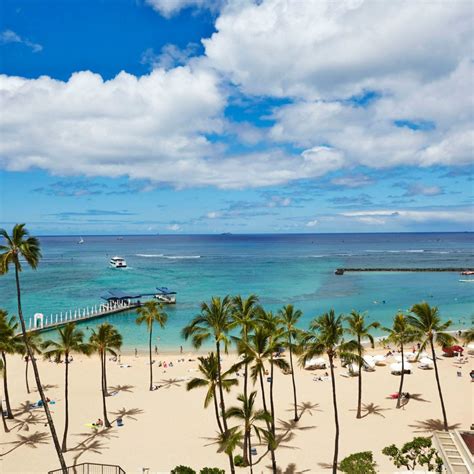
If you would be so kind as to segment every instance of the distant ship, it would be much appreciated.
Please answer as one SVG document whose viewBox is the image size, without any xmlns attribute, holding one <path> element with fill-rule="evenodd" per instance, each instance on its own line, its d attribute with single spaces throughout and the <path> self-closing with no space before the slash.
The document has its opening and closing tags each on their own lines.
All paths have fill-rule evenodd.
<svg viewBox="0 0 474 474">
<path fill-rule="evenodd" d="M 83 244 L 84 242 L 84 240 L 81 236 L 79 240 L 77 243 L 79 244 Z"/>
<path fill-rule="evenodd" d="M 229 232 L 223 232 L 225 233 L 221 233 L 220 235 L 224 236 L 228 236 L 233 234 Z"/>
<path fill-rule="evenodd" d="M 115 268 L 126 268 L 127 266 L 127 264 L 124 258 L 118 256 L 114 256 L 116 257 L 111 258 L 110 263 L 111 266 Z"/>
</svg>

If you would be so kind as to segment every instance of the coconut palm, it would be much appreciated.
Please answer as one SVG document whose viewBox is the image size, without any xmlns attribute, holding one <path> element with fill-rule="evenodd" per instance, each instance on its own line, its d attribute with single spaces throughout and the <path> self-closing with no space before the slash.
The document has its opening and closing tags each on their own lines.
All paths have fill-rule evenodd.
<svg viewBox="0 0 474 474">
<path fill-rule="evenodd" d="M 20 338 L 16 334 L 18 330 L 18 324 L 14 316 L 8 317 L 8 313 L 4 310 L 0 310 L 0 352 L 2 360 L 3 370 L 3 380 L 5 400 L 7 416 L 8 419 L 13 419 L 14 417 L 11 409 L 8 386 L 7 369 L 7 354 L 16 354 L 21 353 L 22 345 Z"/>
<path fill-rule="evenodd" d="M 344 330 L 342 325 L 343 319 L 342 315 L 336 316 L 334 310 L 330 311 L 314 319 L 310 324 L 310 329 L 305 335 L 304 340 L 304 349 L 299 361 L 304 365 L 307 360 L 319 355 L 326 354 L 329 360 L 332 388 L 332 392 L 335 426 L 336 430 L 335 435 L 334 453 L 333 462 L 333 474 L 337 474 L 337 469 L 339 445 L 339 435 L 340 431 L 338 413 L 335 376 L 334 371 L 334 361 L 336 357 L 347 362 L 358 362 L 357 347 L 354 341 L 345 342 L 343 338 Z"/>
<path fill-rule="evenodd" d="M 106 358 L 107 354 L 112 354 L 113 356 L 117 356 L 117 352 L 120 348 L 123 340 L 121 335 L 115 327 L 109 323 L 103 323 L 95 330 L 93 329 L 90 338 L 91 351 L 98 353 L 101 363 L 101 383 L 104 423 L 106 427 L 112 427 L 107 416 L 106 397 L 108 396 L 107 387 L 106 364 Z"/>
<path fill-rule="evenodd" d="M 367 339 L 369 342 L 372 348 L 374 348 L 374 339 L 370 332 L 373 329 L 380 327 L 379 322 L 374 322 L 367 324 L 365 320 L 365 316 L 354 309 L 346 319 L 349 327 L 345 330 L 350 336 L 354 337 L 357 344 L 357 350 L 359 358 L 358 369 L 358 398 L 356 418 L 361 418 L 362 392 L 362 374 L 363 356 L 364 348 L 362 344 L 363 340 Z"/>
<path fill-rule="evenodd" d="M 16 224 L 13 229 L 11 236 L 4 229 L 0 229 L 0 235 L 5 239 L 5 244 L 0 246 L 0 274 L 6 274 L 11 266 L 14 266 L 16 283 L 18 312 L 24 343 L 33 368 L 36 384 L 43 406 L 61 468 L 65 473 L 67 468 L 61 449 L 52 417 L 46 399 L 40 377 L 39 371 L 33 354 L 28 344 L 26 327 L 22 311 L 21 299 L 20 274 L 22 270 L 22 264 L 20 257 L 25 261 L 28 266 L 35 270 L 38 266 L 41 256 L 40 245 L 38 239 L 29 235 L 28 231 L 25 228 L 25 224 Z"/>
<path fill-rule="evenodd" d="M 221 343 L 226 353 L 230 342 L 228 333 L 232 326 L 231 314 L 232 306 L 232 301 L 228 295 L 223 298 L 217 297 L 213 297 L 210 303 L 201 302 L 201 313 L 193 318 L 193 320 L 182 331 L 182 335 L 187 341 L 190 337 L 195 348 L 200 348 L 203 343 L 212 338 L 216 347 L 218 386 L 222 423 L 225 435 L 228 430 L 223 389 L 221 362 Z M 232 474 L 234 474 L 235 470 L 232 456 L 229 454 L 229 461 Z"/>
<path fill-rule="evenodd" d="M 257 395 L 257 391 L 252 391 L 248 397 L 241 393 L 236 399 L 241 402 L 241 406 L 234 406 L 229 408 L 226 414 L 227 418 L 236 418 L 242 421 L 244 425 L 243 433 L 244 437 L 248 439 L 248 456 L 250 468 L 250 472 L 253 473 L 252 452 L 252 442 L 251 435 L 253 430 L 260 441 L 263 434 L 268 436 L 268 432 L 263 428 L 258 426 L 257 423 L 263 421 L 267 423 L 272 421 L 269 413 L 264 410 L 259 410 L 255 409 L 255 399 Z"/>
<path fill-rule="evenodd" d="M 4 432 L 7 433 L 10 431 L 6 422 L 5 415 L 3 408 L 2 401 L 2 396 L 0 396 L 0 410 L 2 421 Z M 3 377 L 4 375 L 4 369 L 3 360 L 0 360 L 0 376 Z"/>
<path fill-rule="evenodd" d="M 232 299 L 232 315 L 233 325 L 240 328 L 240 336 L 243 341 L 248 341 L 248 337 L 252 330 L 255 323 L 257 309 L 258 297 L 255 295 L 251 295 L 245 299 L 238 295 Z M 249 461 L 248 456 L 248 442 L 247 433 L 244 432 L 243 455 L 245 465 L 248 465 Z M 244 396 L 248 397 L 248 362 L 244 362 Z"/>
<path fill-rule="evenodd" d="M 389 334 L 385 342 L 391 343 L 400 348 L 401 356 L 401 362 L 402 368 L 397 400 L 396 408 L 401 408 L 401 396 L 403 388 L 405 369 L 405 365 L 404 349 L 406 344 L 414 341 L 417 335 L 413 327 L 411 327 L 405 315 L 399 312 L 394 318 L 393 324 L 392 328 L 381 328 Z"/>
<path fill-rule="evenodd" d="M 411 309 L 412 314 L 407 317 L 408 322 L 420 333 L 421 339 L 421 346 L 420 351 L 429 345 L 431 350 L 439 396 L 442 410 L 444 430 L 448 431 L 448 423 L 441 387 L 438 370 L 435 349 L 435 343 L 444 347 L 450 346 L 457 341 L 453 336 L 445 332 L 452 324 L 450 320 L 442 322 L 437 307 L 431 307 L 426 301 L 415 305 Z"/>
<path fill-rule="evenodd" d="M 198 357 L 199 363 L 198 370 L 201 372 L 202 376 L 191 379 L 187 384 L 186 388 L 188 391 L 196 388 L 203 387 L 207 388 L 206 396 L 204 402 L 204 408 L 207 408 L 212 400 L 214 405 L 216 419 L 220 433 L 224 432 L 220 418 L 217 399 L 218 373 L 218 367 L 217 358 L 214 352 L 210 352 L 207 357 Z M 229 393 L 231 387 L 238 384 L 238 380 L 234 378 L 230 378 L 231 370 L 223 373 L 221 378 L 224 390 Z"/>
<path fill-rule="evenodd" d="M 139 324 L 146 323 L 149 334 L 149 358 L 150 372 L 149 391 L 153 390 L 153 372 L 152 349 L 152 341 L 153 325 L 155 322 L 159 324 L 161 328 L 164 328 L 168 318 L 167 314 L 163 310 L 163 306 L 156 301 L 152 300 L 146 302 L 137 309 L 138 316 L 135 323 Z"/>
<path fill-rule="evenodd" d="M 465 331 L 464 330 L 463 338 L 466 344 L 468 344 L 474 342 L 474 328 L 470 328 Z"/>
<path fill-rule="evenodd" d="M 41 354 L 43 341 L 39 332 L 28 332 L 27 334 L 28 346 L 33 354 L 37 355 Z M 27 347 L 23 344 L 23 352 L 22 354 L 24 358 L 25 362 L 25 382 L 28 395 L 30 392 L 29 382 L 28 378 L 29 366 L 30 359 L 29 359 Z"/>
<path fill-rule="evenodd" d="M 70 357 L 71 353 L 90 354 L 90 345 L 84 342 L 84 334 L 81 330 L 77 329 L 75 322 L 70 322 L 63 327 L 58 329 L 58 341 L 48 340 L 43 343 L 44 357 L 52 357 L 58 361 L 64 358 L 65 368 L 65 385 L 64 389 L 65 397 L 65 421 L 61 452 L 67 452 L 67 439 L 69 420 L 69 400 L 68 393 L 69 371 Z"/>
<path fill-rule="evenodd" d="M 296 423 L 299 419 L 297 404 L 297 393 L 293 362 L 293 351 L 295 346 L 294 341 L 300 332 L 296 326 L 303 313 L 299 310 L 294 309 L 293 305 L 290 304 L 283 307 L 279 312 L 279 316 L 281 320 L 282 324 L 285 329 L 286 337 L 287 338 L 286 345 L 288 347 L 289 351 L 290 366 L 292 381 L 294 404 L 294 420 Z"/>
</svg>

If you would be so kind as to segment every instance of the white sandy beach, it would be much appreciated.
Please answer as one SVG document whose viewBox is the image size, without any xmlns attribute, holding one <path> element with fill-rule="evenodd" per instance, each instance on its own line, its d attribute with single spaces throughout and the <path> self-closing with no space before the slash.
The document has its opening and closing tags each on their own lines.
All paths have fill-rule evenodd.
<svg viewBox="0 0 474 474">
<path fill-rule="evenodd" d="M 185 391 L 185 379 L 196 375 L 197 357 L 190 354 L 153 356 L 157 360 L 173 361 L 174 367 L 165 369 L 154 366 L 154 382 L 162 387 L 152 393 L 148 389 L 148 356 L 143 352 L 136 358 L 132 355 L 122 356 L 121 362 L 132 367 L 122 369 L 118 363 L 108 362 L 108 379 L 110 390 L 118 393 L 107 399 L 111 422 L 122 409 L 124 426 L 95 431 L 86 425 L 102 417 L 100 382 L 100 365 L 97 357 L 75 357 L 70 367 L 70 421 L 67 463 L 93 462 L 119 465 L 127 472 L 141 472 L 144 467 L 152 472 L 167 472 L 176 465 L 183 464 L 198 470 L 204 466 L 228 468 L 226 456 L 217 453 L 212 438 L 217 432 L 213 408 L 203 409 L 204 390 Z M 340 460 L 349 454 L 364 450 L 373 450 L 380 472 L 395 472 L 388 458 L 381 454 L 382 448 L 392 443 L 400 444 L 410 440 L 416 435 L 427 435 L 441 425 L 441 412 L 433 370 L 421 370 L 415 367 L 413 373 L 405 377 L 404 391 L 410 392 L 411 398 L 403 409 L 395 409 L 395 401 L 387 397 L 398 390 L 399 377 L 390 374 L 389 365 L 363 374 L 363 401 L 366 407 L 363 419 L 356 420 L 357 378 L 345 378 L 338 375 L 346 369 L 337 368 L 337 385 L 341 427 Z M 286 433 L 286 439 L 276 452 L 278 466 L 285 472 L 322 472 L 328 469 L 332 460 L 334 428 L 330 381 L 313 381 L 314 374 L 323 375 L 325 371 L 306 371 L 299 368 L 296 372 L 299 401 L 308 407 L 295 427 L 292 423 L 292 396 L 290 376 L 277 373 L 275 379 L 275 402 L 280 433 Z M 35 389 L 27 395 L 24 379 L 24 362 L 18 357 L 9 357 L 9 378 L 10 396 L 16 419 L 9 422 L 10 434 L 1 433 L 0 454 L 0 472 L 11 473 L 47 472 L 59 466 L 42 410 L 25 411 L 24 407 L 40 399 Z M 454 426 L 468 429 L 472 421 L 472 386 L 469 376 L 473 358 L 461 368 L 462 376 L 458 378 L 456 360 L 442 357 L 439 364 L 449 423 Z M 64 408 L 64 365 L 40 360 L 39 365 L 47 396 L 57 403 L 51 406 L 60 440 L 63 432 Z M 268 456 L 255 467 L 255 472 L 269 472 Z M 227 407 L 231 406 L 242 387 L 242 383 L 226 398 Z M 228 366 L 236 357 L 225 356 L 224 365 Z M 265 451 L 263 446 L 258 446 L 258 456 Z M 247 472 L 248 468 L 237 468 L 237 472 Z M 31 375 L 30 386 L 34 388 L 34 380 Z M 184 356 L 187 362 L 176 362 Z"/>
</svg>

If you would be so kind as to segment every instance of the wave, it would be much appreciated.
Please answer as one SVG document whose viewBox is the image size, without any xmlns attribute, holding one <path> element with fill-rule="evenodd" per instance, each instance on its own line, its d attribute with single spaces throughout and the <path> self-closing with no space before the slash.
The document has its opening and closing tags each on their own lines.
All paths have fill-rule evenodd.
<svg viewBox="0 0 474 474">
<path fill-rule="evenodd" d="M 199 255 L 195 255 L 179 256 L 164 256 L 163 254 L 162 258 L 174 260 L 181 259 L 198 259 L 202 257 Z"/>
<path fill-rule="evenodd" d="M 159 258 L 164 256 L 164 254 L 143 254 L 139 253 L 135 256 L 146 258 Z"/>
</svg>

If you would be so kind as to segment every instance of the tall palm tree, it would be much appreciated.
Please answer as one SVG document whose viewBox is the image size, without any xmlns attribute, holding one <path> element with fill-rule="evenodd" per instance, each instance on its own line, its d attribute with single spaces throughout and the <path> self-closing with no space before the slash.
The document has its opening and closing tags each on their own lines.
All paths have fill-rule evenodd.
<svg viewBox="0 0 474 474">
<path fill-rule="evenodd" d="M 149 359 L 150 373 L 149 390 L 153 391 L 153 372 L 152 349 L 152 341 L 153 325 L 155 322 L 159 324 L 161 328 L 164 328 L 168 317 L 161 304 L 153 300 L 145 302 L 145 303 L 137 309 L 138 316 L 135 323 L 139 324 L 146 323 L 149 334 Z"/>
<path fill-rule="evenodd" d="M 202 387 L 207 387 L 206 396 L 204 402 L 204 408 L 207 408 L 212 400 L 214 405 L 215 415 L 219 430 L 221 434 L 224 432 L 220 418 L 217 399 L 218 373 L 218 367 L 217 358 L 214 352 L 210 352 L 207 357 L 198 357 L 199 363 L 198 369 L 201 373 L 202 377 L 195 377 L 188 382 L 186 387 L 187 391 Z M 238 380 L 234 378 L 229 378 L 231 371 L 228 371 L 223 373 L 221 378 L 224 390 L 229 393 L 231 387 L 238 384 Z"/>
<path fill-rule="evenodd" d="M 28 231 L 25 228 L 25 224 L 16 224 L 12 231 L 11 237 L 6 230 L 0 228 L 0 235 L 5 239 L 5 245 L 0 245 L 0 274 L 6 274 L 12 264 L 14 268 L 15 272 L 17 295 L 18 314 L 20 321 L 24 343 L 28 352 L 28 356 L 32 364 L 37 387 L 43 406 L 61 468 L 66 473 L 67 467 L 61 449 L 52 417 L 46 399 L 40 377 L 39 371 L 33 354 L 29 347 L 27 337 L 27 331 L 22 311 L 20 279 L 19 275 L 22 270 L 22 266 L 20 257 L 25 261 L 28 266 L 35 270 L 38 266 L 41 256 L 40 245 L 38 239 L 29 235 Z"/>
<path fill-rule="evenodd" d="M 241 393 L 236 399 L 241 402 L 241 406 L 234 406 L 229 408 L 226 414 L 228 418 L 236 418 L 242 421 L 244 425 L 244 437 L 248 438 L 248 456 L 251 474 L 253 473 L 252 453 L 251 455 L 252 445 L 251 434 L 253 430 L 260 441 L 262 435 L 268 435 L 267 431 L 257 425 L 258 422 L 263 421 L 267 423 L 270 422 L 270 414 L 264 410 L 259 410 L 255 409 L 255 399 L 257 395 L 257 391 L 252 391 L 248 397 Z"/>
<path fill-rule="evenodd" d="M 2 396 L 0 396 L 0 409 L 3 427 L 5 433 L 7 433 L 10 431 L 6 422 L 5 416 L 2 403 Z M 4 369 L 3 360 L 0 360 L 0 376 L 3 377 L 4 375 Z"/>
<path fill-rule="evenodd" d="M 257 309 L 258 297 L 252 294 L 248 298 L 244 299 L 239 295 L 232 299 L 232 315 L 233 325 L 240 328 L 240 336 L 243 341 L 248 342 L 248 337 L 252 330 L 255 323 Z M 249 461 L 248 456 L 248 435 L 244 431 L 243 456 L 245 465 L 248 465 Z M 244 362 L 244 396 L 248 398 L 248 362 Z M 243 353 L 239 350 L 241 354 Z"/>
<path fill-rule="evenodd" d="M 402 367 L 399 387 L 396 408 L 401 408 L 401 396 L 403 388 L 405 369 L 405 362 L 404 351 L 405 345 L 415 340 L 416 336 L 416 332 L 413 327 L 411 327 L 405 315 L 399 312 L 394 318 L 392 328 L 381 328 L 388 333 L 387 342 L 391 343 L 400 348 L 401 356 L 401 363 Z"/>
<path fill-rule="evenodd" d="M 295 310 L 292 304 L 288 304 L 278 312 L 285 330 L 287 340 L 285 345 L 288 347 L 289 351 L 290 366 L 292 381 L 294 404 L 294 420 L 296 423 L 299 419 L 297 404 L 297 393 L 293 361 L 294 341 L 300 332 L 296 326 L 303 313 L 301 310 Z"/>
<path fill-rule="evenodd" d="M 42 340 L 40 332 L 28 332 L 27 334 L 28 346 L 33 354 L 37 355 L 41 354 Z M 25 382 L 28 395 L 30 391 L 28 376 L 28 372 L 30 359 L 29 359 L 27 347 L 23 344 L 23 352 L 22 354 L 25 360 Z"/>
<path fill-rule="evenodd" d="M 48 340 L 43 343 L 44 357 L 53 357 L 57 360 L 64 359 L 65 367 L 65 421 L 62 445 L 62 452 L 67 452 L 67 439 L 69 420 L 69 402 L 68 391 L 69 373 L 70 355 L 73 353 L 90 354 L 90 345 L 84 342 L 84 334 L 81 330 L 77 329 L 75 322 L 70 322 L 63 327 L 58 329 L 58 341 Z"/>
<path fill-rule="evenodd" d="M 314 319 L 310 324 L 310 329 L 306 334 L 304 338 L 304 350 L 300 359 L 303 365 L 308 360 L 319 355 L 326 354 L 329 360 L 332 388 L 335 428 L 336 428 L 334 449 L 333 466 L 333 474 L 337 474 L 340 428 L 339 424 L 334 367 L 334 361 L 336 357 L 347 362 L 358 361 L 357 348 L 353 341 L 345 342 L 343 338 L 344 331 L 342 323 L 343 319 L 342 315 L 336 316 L 333 309 Z"/>
<path fill-rule="evenodd" d="M 18 330 L 18 324 L 14 316 L 8 317 L 8 313 L 4 310 L 0 310 L 0 352 L 2 360 L 3 372 L 3 380 L 7 418 L 11 419 L 15 418 L 11 409 L 8 386 L 7 358 L 7 354 L 11 355 L 21 353 L 22 347 L 21 341 L 16 334 Z"/>
<path fill-rule="evenodd" d="M 463 339 L 467 345 L 468 344 L 474 341 L 474 328 L 470 328 L 463 332 Z"/>
<path fill-rule="evenodd" d="M 442 410 L 444 430 L 448 431 L 448 422 L 441 387 L 438 370 L 435 349 L 435 343 L 444 347 L 451 346 L 456 340 L 453 336 L 445 332 L 452 324 L 450 320 L 442 322 L 437 307 L 431 307 L 426 301 L 415 305 L 411 309 L 412 314 L 407 317 L 408 321 L 422 336 L 420 352 L 429 344 L 431 350 L 439 396 Z"/>
<path fill-rule="evenodd" d="M 106 427 L 112 427 L 107 417 L 106 396 L 108 396 L 107 387 L 106 364 L 106 358 L 107 354 L 117 355 L 117 351 L 120 349 L 123 340 L 121 335 L 115 327 L 109 323 L 103 323 L 95 330 L 93 329 L 90 338 L 91 352 L 97 352 L 100 358 L 101 366 L 101 381 L 102 395 L 103 409 L 104 423 Z"/>
<path fill-rule="evenodd" d="M 358 367 L 358 398 L 356 418 L 361 419 L 362 391 L 362 374 L 363 356 L 364 348 L 362 344 L 364 338 L 368 340 L 372 348 L 374 348 L 374 339 L 370 332 L 370 331 L 381 326 L 377 321 L 366 325 L 365 316 L 354 309 L 346 319 L 348 326 L 346 330 L 349 335 L 355 338 L 355 342 L 357 343 L 357 350 L 359 358 Z"/>
<path fill-rule="evenodd" d="M 228 333 L 232 326 L 231 314 L 232 306 L 231 298 L 228 295 L 223 298 L 217 297 L 213 297 L 210 303 L 201 302 L 201 313 L 193 318 L 189 325 L 182 329 L 182 335 L 187 341 L 190 337 L 195 348 L 199 348 L 206 341 L 212 338 L 215 344 L 218 368 L 217 372 L 222 424 L 223 424 L 224 434 L 228 431 L 228 426 L 225 414 L 225 403 L 223 390 L 221 360 L 221 343 L 226 353 L 230 342 Z M 235 474 L 235 469 L 232 456 L 225 450 L 223 451 L 228 454 L 231 473 Z"/>
</svg>

